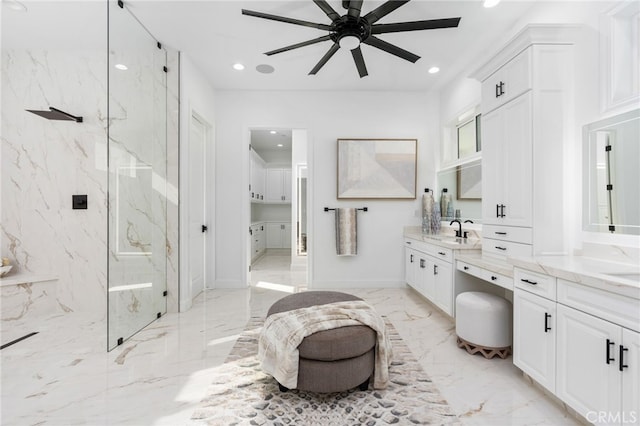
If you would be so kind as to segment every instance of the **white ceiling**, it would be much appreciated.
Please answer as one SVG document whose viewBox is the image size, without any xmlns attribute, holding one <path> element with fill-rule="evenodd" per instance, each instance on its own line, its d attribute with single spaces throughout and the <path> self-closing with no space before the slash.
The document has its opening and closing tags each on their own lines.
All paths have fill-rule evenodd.
<svg viewBox="0 0 640 426">
<path fill-rule="evenodd" d="M 187 54 L 218 89 L 283 90 L 427 90 L 435 88 L 464 70 L 470 60 L 480 54 L 506 32 L 511 32 L 513 24 L 529 10 L 534 2 L 504 0 L 496 8 L 484 9 L 481 0 L 465 1 L 450 0 L 442 1 L 412 0 L 378 22 L 387 23 L 456 17 L 462 18 L 458 28 L 383 34 L 378 37 L 422 57 L 414 64 L 367 45 L 362 47 L 369 75 L 360 79 L 349 51 L 339 50 L 315 77 L 307 75 L 333 43 L 329 41 L 267 57 L 264 52 L 326 35 L 327 31 L 242 15 L 242 8 L 314 22 L 329 24 L 329 18 L 310 0 L 269 1 L 157 1 L 131 0 L 124 2 L 158 40 Z M 364 0 L 363 15 L 385 2 L 378 0 Z M 261 74 L 254 69 L 258 64 L 267 64 L 276 68 L 273 74 Z M 345 12 L 339 0 L 328 1 L 340 15 Z M 240 72 L 233 70 L 232 64 L 242 62 L 247 68 Z M 433 75 L 426 73 L 431 66 L 440 66 L 440 73 Z"/>
<path fill-rule="evenodd" d="M 126 5 L 159 41 L 186 54 L 217 89 L 276 90 L 399 90 L 421 91 L 437 90 L 456 76 L 470 72 L 488 52 L 494 52 L 529 19 L 541 19 L 536 14 L 542 6 L 552 4 L 555 10 L 564 8 L 564 15 L 570 19 L 584 8 L 585 1 L 504 0 L 496 7 L 487 9 L 482 6 L 482 0 L 412 0 L 378 22 L 386 23 L 455 17 L 462 17 L 458 28 L 383 34 L 378 37 L 422 57 L 414 64 L 367 45 L 362 47 L 369 75 L 360 79 L 349 51 L 339 50 L 316 76 L 308 76 L 309 72 L 331 46 L 329 41 L 267 57 L 264 52 L 325 35 L 326 31 L 242 15 L 242 8 L 320 23 L 329 23 L 329 19 L 312 0 L 262 1 L 220 0 L 125 0 Z M 2 17 L 2 47 L 65 49 L 104 49 L 106 45 L 106 3 L 102 0 L 58 1 L 19 0 L 27 6 L 28 12 L 14 12 L 7 7 L 8 0 L 3 0 Z M 381 4 L 383 0 L 364 0 L 363 15 Z M 276 68 L 273 74 L 261 74 L 254 69 L 258 64 L 267 64 Z M 345 13 L 340 0 L 327 0 L 338 13 Z M 242 62 L 247 68 L 239 73 L 231 67 L 236 62 Z M 432 75 L 426 71 L 433 65 L 440 67 L 440 73 Z M 554 14 L 541 18 L 546 22 L 551 22 L 558 17 Z"/>
<path fill-rule="evenodd" d="M 250 141 L 253 148 L 259 155 L 269 151 L 280 152 L 291 152 L 292 148 L 292 129 L 252 129 Z M 275 134 L 270 132 L 275 131 Z"/>
</svg>

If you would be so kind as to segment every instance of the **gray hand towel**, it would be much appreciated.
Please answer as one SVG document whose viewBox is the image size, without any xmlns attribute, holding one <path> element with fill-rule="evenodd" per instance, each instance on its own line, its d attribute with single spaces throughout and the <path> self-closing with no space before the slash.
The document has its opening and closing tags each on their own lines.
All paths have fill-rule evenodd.
<svg viewBox="0 0 640 426">
<path fill-rule="evenodd" d="M 357 254 L 357 212 L 355 208 L 335 208 L 335 215 L 336 237 L 336 251 L 338 256 L 353 256 Z"/>
</svg>

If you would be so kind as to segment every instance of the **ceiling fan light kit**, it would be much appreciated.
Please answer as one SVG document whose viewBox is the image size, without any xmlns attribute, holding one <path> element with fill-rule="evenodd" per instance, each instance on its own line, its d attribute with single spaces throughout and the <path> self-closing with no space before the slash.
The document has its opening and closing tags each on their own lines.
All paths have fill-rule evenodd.
<svg viewBox="0 0 640 426">
<path fill-rule="evenodd" d="M 331 21 L 330 25 L 299 20 L 291 18 L 243 9 L 241 14 L 255 17 L 328 31 L 327 35 L 274 50 L 264 53 L 268 56 L 326 41 L 333 41 L 331 47 L 308 74 L 315 75 L 340 48 L 350 50 L 359 74 L 361 78 L 368 74 L 361 48 L 361 44 L 366 44 L 408 61 L 415 63 L 420 57 L 399 47 L 385 41 L 375 36 L 379 34 L 448 28 L 453 28 L 459 25 L 460 17 L 453 18 L 382 24 L 376 24 L 376 22 L 410 1 L 408 0 L 389 0 L 363 16 L 361 14 L 363 0 L 343 0 L 342 5 L 348 12 L 340 16 L 326 0 L 312 0 L 324 12 Z"/>
</svg>

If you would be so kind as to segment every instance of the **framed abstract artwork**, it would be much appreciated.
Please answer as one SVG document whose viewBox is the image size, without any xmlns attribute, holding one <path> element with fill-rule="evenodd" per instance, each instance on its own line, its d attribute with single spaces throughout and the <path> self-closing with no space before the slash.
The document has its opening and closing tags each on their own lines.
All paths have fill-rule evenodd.
<svg viewBox="0 0 640 426">
<path fill-rule="evenodd" d="M 417 139 L 338 139 L 337 195 L 337 199 L 416 199 L 416 175 Z"/>
</svg>

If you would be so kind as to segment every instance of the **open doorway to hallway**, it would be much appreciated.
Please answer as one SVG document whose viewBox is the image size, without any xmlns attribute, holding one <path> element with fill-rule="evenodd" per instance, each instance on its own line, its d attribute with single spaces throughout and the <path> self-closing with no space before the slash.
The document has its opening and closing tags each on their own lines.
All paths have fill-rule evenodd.
<svg viewBox="0 0 640 426">
<path fill-rule="evenodd" d="M 297 292 L 307 288 L 308 280 L 308 243 L 309 239 L 307 209 L 308 176 L 307 169 L 307 130 L 275 128 L 250 129 L 250 208 L 249 243 L 250 286 L 270 288 L 286 292 Z"/>
</svg>

